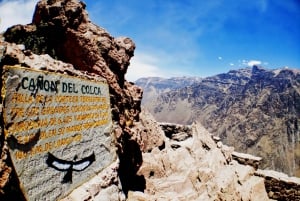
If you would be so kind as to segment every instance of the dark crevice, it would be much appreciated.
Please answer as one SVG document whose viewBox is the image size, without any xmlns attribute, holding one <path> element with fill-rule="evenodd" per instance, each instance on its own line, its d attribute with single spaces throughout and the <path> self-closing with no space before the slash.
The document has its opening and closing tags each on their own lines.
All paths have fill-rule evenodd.
<svg viewBox="0 0 300 201">
<path fill-rule="evenodd" d="M 123 151 L 119 154 L 120 162 L 120 166 L 118 171 L 123 191 L 127 197 L 128 191 L 132 190 L 133 191 L 139 191 L 144 192 L 146 186 L 146 182 L 144 176 L 137 175 L 137 172 L 142 164 L 143 160 L 142 159 L 142 154 L 139 146 L 137 142 L 133 140 L 126 140 L 124 144 Z"/>
<path fill-rule="evenodd" d="M 158 147 L 161 152 L 164 148 L 165 150 L 165 141 L 163 141 L 162 145 L 161 145 Z"/>
<path fill-rule="evenodd" d="M 0 200 L 7 201 L 11 200 L 26 201 L 26 199 L 20 187 L 20 182 L 14 169 L 15 168 L 11 168 L 13 169 L 10 175 L 8 183 L 3 187 L 0 193 Z M 12 164 L 10 157 L 9 158 L 7 161 L 7 165 L 10 165 L 8 166 L 13 167 Z M 4 192 L 3 194 L 1 193 Z M 17 184 L 19 185 L 16 185 Z"/>
<path fill-rule="evenodd" d="M 154 171 L 150 171 L 149 176 L 149 177 L 153 177 L 155 173 Z"/>
</svg>

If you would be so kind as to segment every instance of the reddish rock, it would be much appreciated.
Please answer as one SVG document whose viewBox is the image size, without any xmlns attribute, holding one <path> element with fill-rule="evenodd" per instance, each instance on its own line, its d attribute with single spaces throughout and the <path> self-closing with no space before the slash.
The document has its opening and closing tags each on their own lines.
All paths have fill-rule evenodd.
<svg viewBox="0 0 300 201">
<path fill-rule="evenodd" d="M 4 35 L 6 41 L 25 45 L 26 49 L 31 51 L 36 54 L 47 54 L 52 57 L 73 65 L 75 69 L 102 76 L 108 80 L 112 97 L 111 101 L 114 114 L 113 118 L 117 121 L 125 115 L 125 109 L 135 111 L 129 114 L 135 116 L 129 118 L 137 119 L 140 108 L 141 96 L 142 90 L 125 80 L 125 74 L 129 65 L 135 49 L 135 44 L 130 38 L 124 37 L 113 38 L 106 30 L 91 23 L 85 10 L 85 4 L 76 0 L 70 0 L 50 1 L 42 0 L 37 4 L 32 23 L 28 25 L 19 25 L 9 28 Z M 12 55 L 12 63 L 18 64 L 23 58 L 14 58 Z M 120 123 L 124 128 L 126 124 Z"/>
<path fill-rule="evenodd" d="M 5 65 L 15 65 L 63 73 L 76 76 L 94 77 L 100 76 L 106 79 L 109 85 L 111 100 L 112 116 L 115 123 L 115 134 L 117 134 L 116 146 L 121 157 L 125 158 L 131 161 L 131 157 L 136 156 L 128 153 L 133 149 L 129 148 L 139 134 L 132 129 L 136 121 L 139 121 L 140 105 L 142 97 L 142 89 L 125 80 L 125 74 L 129 65 L 135 49 L 135 44 L 130 38 L 124 37 L 113 38 L 106 30 L 97 26 L 91 22 L 85 9 L 85 4 L 76 0 L 40 0 L 37 5 L 33 17 L 32 23 L 27 25 L 17 25 L 10 28 L 4 33 L 5 42 L 1 37 L 0 46 L 0 65 L 1 69 Z M 12 166 L 5 161 L 0 163 L 1 177 L 1 182 L 4 186 L 8 183 L 5 178 L 11 174 L 4 168 Z M 120 160 L 120 172 L 124 169 L 131 169 L 131 167 L 139 167 L 141 162 L 134 161 L 128 164 L 125 160 Z M 139 146 L 134 146 L 136 153 L 141 153 Z M 134 176 L 137 170 L 133 170 L 130 175 Z M 3 140 L 1 140 L 0 148 L 3 149 Z M 23 44 L 23 46 L 19 46 L 15 44 Z M 129 184 L 128 189 L 133 188 Z"/>
</svg>

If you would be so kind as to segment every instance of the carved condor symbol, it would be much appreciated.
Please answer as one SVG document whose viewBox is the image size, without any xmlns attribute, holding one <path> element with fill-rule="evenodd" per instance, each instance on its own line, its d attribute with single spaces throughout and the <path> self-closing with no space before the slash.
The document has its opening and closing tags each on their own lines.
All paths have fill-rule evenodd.
<svg viewBox="0 0 300 201">
<path fill-rule="evenodd" d="M 72 161 L 68 161 L 60 159 L 56 157 L 52 154 L 48 152 L 48 157 L 46 161 L 47 165 L 59 171 L 67 171 L 67 172 L 62 181 L 62 183 L 72 183 L 72 172 L 75 171 L 82 171 L 92 164 L 95 160 L 95 154 L 93 153 L 89 156 L 80 160 L 76 161 L 77 157 L 77 155 L 75 155 L 73 160 Z"/>
</svg>

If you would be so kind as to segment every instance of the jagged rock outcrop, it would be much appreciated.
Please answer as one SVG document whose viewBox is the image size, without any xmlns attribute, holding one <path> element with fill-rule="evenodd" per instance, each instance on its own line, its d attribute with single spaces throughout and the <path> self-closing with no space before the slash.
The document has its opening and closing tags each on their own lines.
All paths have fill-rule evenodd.
<svg viewBox="0 0 300 201">
<path fill-rule="evenodd" d="M 105 30 L 91 23 L 85 10 L 85 4 L 76 0 L 57 0 L 52 1 L 42 0 L 37 4 L 32 23 L 27 25 L 17 25 L 8 29 L 1 38 L 0 47 L 0 66 L 2 70 L 3 65 L 17 65 L 32 68 L 51 71 L 78 76 L 82 75 L 86 77 L 91 76 L 100 76 L 106 79 L 109 85 L 113 121 L 115 122 L 115 128 L 114 133 L 116 137 L 116 146 L 121 159 L 126 158 L 129 162 L 125 160 L 121 160 L 114 169 L 118 170 L 118 178 L 122 179 L 122 172 L 129 168 L 132 173 L 130 176 L 135 176 L 136 170 L 130 168 L 140 165 L 141 161 L 132 161 L 130 157 L 133 157 L 131 153 L 132 146 L 139 155 L 141 151 L 135 139 L 137 134 L 131 129 L 134 121 L 139 121 L 140 105 L 142 94 L 142 89 L 125 80 L 124 76 L 128 68 L 130 59 L 133 55 L 135 44 L 130 38 L 124 37 L 114 38 Z M 10 195 L 16 194 L 12 188 L 12 183 L 17 182 L 16 177 L 15 180 L 9 179 L 11 175 L 11 163 L 6 150 L 3 134 L 1 134 L 1 161 L 0 165 L 1 179 L 1 185 L 3 193 L 12 192 Z M 133 187 L 129 183 L 128 190 Z M 131 178 L 133 184 L 135 178 Z"/>
<path fill-rule="evenodd" d="M 267 200 L 271 199 L 280 200 L 295 200 L 299 199 L 299 191 L 300 183 L 299 178 L 291 177 L 279 172 L 256 169 L 261 158 L 246 154 L 235 152 L 233 147 L 229 147 L 220 142 L 218 138 L 212 135 L 201 125 L 197 123 L 189 126 L 169 123 L 158 123 L 153 121 L 147 126 L 157 129 L 159 125 L 165 134 L 165 146 L 153 149 L 151 152 L 143 153 L 143 163 L 138 173 L 145 176 L 146 182 L 146 188 L 144 193 L 130 191 L 128 200 L 235 200 Z M 146 113 L 147 119 L 154 119 L 150 115 Z"/>
<path fill-rule="evenodd" d="M 259 177 L 254 176 L 254 167 L 241 165 L 236 161 L 232 160 L 231 155 L 233 148 L 225 145 L 219 146 L 213 139 L 210 133 L 199 124 L 194 124 L 190 126 L 163 123 L 159 124 L 153 120 L 148 126 L 157 129 L 161 127 L 165 134 L 164 139 L 165 143 L 164 147 L 157 147 L 148 152 L 143 152 L 143 163 L 137 174 L 143 175 L 146 180 L 146 186 L 144 194 L 130 191 L 128 195 L 128 200 L 223 200 L 269 200 L 264 188 L 264 179 Z M 153 119 L 150 114 L 146 114 L 147 119 Z"/>
<path fill-rule="evenodd" d="M 129 59 L 133 56 L 135 45 L 131 39 L 126 37 L 113 38 L 108 32 L 92 23 L 89 19 L 83 2 L 79 2 L 75 0 L 60 0 L 58 1 L 41 1 L 37 4 L 32 23 L 28 25 L 17 25 L 10 28 L 4 33 L 5 40 L 12 43 L 23 44 L 25 48 L 35 54 L 47 54 L 56 59 L 72 64 L 75 69 L 99 75 L 107 79 L 110 87 L 110 91 L 112 95 L 111 100 L 113 107 L 114 114 L 113 118 L 125 127 L 125 122 L 119 121 L 129 115 L 130 118 L 137 119 L 137 115 L 140 110 L 139 105 L 141 98 L 141 89 L 124 80 L 125 74 L 129 65 Z M 17 61 L 5 61 L 13 58 L 5 58 L 3 62 L 13 64 Z M 129 111 L 132 109 L 134 112 L 128 112 L 125 116 L 125 109 Z"/>
<path fill-rule="evenodd" d="M 158 121 L 165 121 L 184 124 L 190 124 L 194 121 L 198 120 L 213 134 L 220 137 L 224 143 L 234 146 L 237 151 L 248 153 L 262 157 L 262 168 L 274 169 L 292 175 L 299 176 L 300 152 L 300 132 L 299 128 L 300 116 L 300 71 L 289 69 L 268 70 L 255 66 L 253 68 L 249 68 L 238 70 L 233 70 L 226 73 L 202 79 L 199 83 L 179 89 L 163 93 L 155 100 L 151 100 L 151 102 L 143 102 L 145 107 L 153 114 Z"/>
</svg>

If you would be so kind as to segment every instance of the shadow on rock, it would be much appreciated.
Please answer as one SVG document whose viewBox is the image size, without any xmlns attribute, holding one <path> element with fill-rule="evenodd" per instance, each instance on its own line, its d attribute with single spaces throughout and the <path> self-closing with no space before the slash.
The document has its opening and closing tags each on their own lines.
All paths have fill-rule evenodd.
<svg viewBox="0 0 300 201">
<path fill-rule="evenodd" d="M 142 158 L 142 154 L 139 146 L 138 143 L 133 140 L 128 140 L 124 145 L 123 152 L 119 154 L 120 161 L 119 174 L 123 190 L 127 197 L 128 191 L 132 190 L 133 191 L 139 191 L 144 192 L 144 190 L 146 186 L 146 182 L 144 176 L 140 176 L 136 174 L 142 164 L 143 160 Z"/>
</svg>

